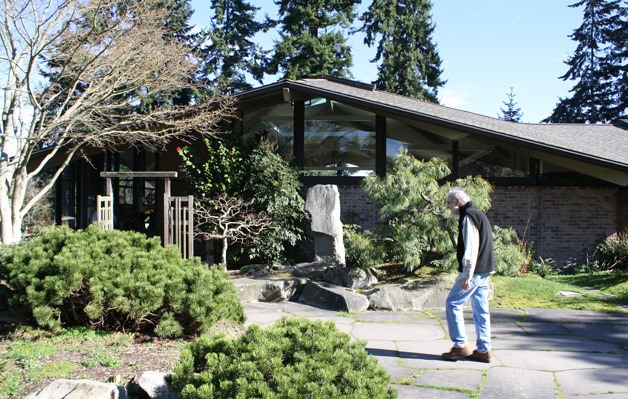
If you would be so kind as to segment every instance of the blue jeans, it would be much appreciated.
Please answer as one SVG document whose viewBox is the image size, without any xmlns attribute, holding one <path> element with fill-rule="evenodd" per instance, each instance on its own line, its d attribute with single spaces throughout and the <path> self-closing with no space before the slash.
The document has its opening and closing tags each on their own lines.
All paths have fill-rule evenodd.
<svg viewBox="0 0 628 399">
<path fill-rule="evenodd" d="M 467 339 L 463 314 L 463 306 L 468 299 L 471 299 L 471 304 L 476 333 L 476 345 L 478 352 L 487 352 L 491 350 L 490 337 L 491 336 L 490 327 L 489 297 L 490 293 L 490 273 L 475 274 L 471 281 L 470 290 L 463 290 L 461 285 L 463 280 L 456 280 L 446 300 L 446 313 L 449 335 L 455 347 L 464 347 L 467 343 Z"/>
</svg>

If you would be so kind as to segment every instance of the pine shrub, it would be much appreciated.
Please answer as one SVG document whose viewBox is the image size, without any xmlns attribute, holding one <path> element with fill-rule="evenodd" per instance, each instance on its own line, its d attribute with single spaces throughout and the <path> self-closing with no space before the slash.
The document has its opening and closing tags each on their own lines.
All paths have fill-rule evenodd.
<svg viewBox="0 0 628 399">
<path fill-rule="evenodd" d="M 493 226 L 494 253 L 496 273 L 501 275 L 514 277 L 527 271 L 531 264 L 532 260 L 532 256 L 531 252 L 524 242 L 520 241 L 515 230 L 511 228 L 501 228 L 498 226 Z"/>
<path fill-rule="evenodd" d="M 613 235 L 600 242 L 596 247 L 597 254 L 600 260 L 601 266 L 603 270 L 628 270 L 628 228 L 621 232 Z"/>
<path fill-rule="evenodd" d="M 365 399 L 396 398 L 396 391 L 388 387 L 389 377 L 373 357 L 368 356 L 363 341 L 352 342 L 347 334 L 338 331 L 333 322 L 311 321 L 301 318 L 284 318 L 264 330 L 254 324 L 237 340 L 230 340 L 221 335 L 213 336 L 203 336 L 182 349 L 181 356 L 168 379 L 169 384 L 185 399 L 275 398 L 292 399 L 310 398 L 315 399 Z"/>
<path fill-rule="evenodd" d="M 368 230 L 359 233 L 356 225 L 343 225 L 343 239 L 345 247 L 347 268 L 359 268 L 366 269 L 384 263 L 384 251 L 381 245 L 378 245 L 377 238 L 373 233 Z"/>
<path fill-rule="evenodd" d="M 30 309 L 38 325 L 55 330 L 62 326 L 88 326 L 106 330 L 135 331 L 166 337 L 200 333 L 219 320 L 226 319 L 240 322 L 244 321 L 244 312 L 229 276 L 219 267 L 206 267 L 197 259 L 182 259 L 176 247 L 163 248 L 158 238 L 147 239 L 145 235 L 136 232 L 100 229 L 95 225 L 85 230 L 75 232 L 66 227 L 47 229 L 32 239 L 16 245 L 4 253 L 0 276 L 13 290 L 12 305 L 23 305 Z"/>
</svg>

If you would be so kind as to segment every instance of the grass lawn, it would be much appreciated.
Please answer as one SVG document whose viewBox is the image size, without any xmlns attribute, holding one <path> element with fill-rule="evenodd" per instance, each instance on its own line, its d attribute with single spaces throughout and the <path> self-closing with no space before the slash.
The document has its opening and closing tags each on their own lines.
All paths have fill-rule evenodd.
<svg viewBox="0 0 628 399">
<path fill-rule="evenodd" d="M 561 308 L 610 312 L 617 312 L 622 310 L 621 305 L 628 306 L 628 272 L 618 272 L 614 273 L 596 272 L 598 273 L 571 275 L 553 275 L 543 278 L 533 275 L 522 277 L 509 277 L 497 276 L 493 277 L 495 291 L 491 306 L 495 308 Z M 580 293 L 582 297 L 566 297 L 556 295 L 560 291 L 564 291 Z"/>
</svg>

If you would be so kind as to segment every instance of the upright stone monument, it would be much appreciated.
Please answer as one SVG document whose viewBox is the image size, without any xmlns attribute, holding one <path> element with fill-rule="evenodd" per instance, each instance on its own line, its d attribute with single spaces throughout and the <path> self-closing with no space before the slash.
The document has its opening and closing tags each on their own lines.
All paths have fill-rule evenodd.
<svg viewBox="0 0 628 399">
<path fill-rule="evenodd" d="M 342 223 L 340 219 L 340 206 L 339 193 L 336 185 L 317 185 L 307 190 L 305 207 L 306 211 L 311 215 L 311 227 L 314 243 L 315 261 L 323 261 L 332 263 L 342 267 L 345 267 L 345 250 L 343 240 L 343 232 Z"/>
</svg>

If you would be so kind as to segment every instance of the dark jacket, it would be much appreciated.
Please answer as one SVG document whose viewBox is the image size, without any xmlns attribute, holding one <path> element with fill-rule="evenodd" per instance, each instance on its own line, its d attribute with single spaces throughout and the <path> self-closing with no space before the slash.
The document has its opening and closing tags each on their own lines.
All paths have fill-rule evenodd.
<svg viewBox="0 0 628 399">
<path fill-rule="evenodd" d="M 478 209 L 470 200 L 469 202 L 460 208 L 459 224 L 458 229 L 457 258 L 459 266 L 458 268 L 459 272 L 463 271 L 462 259 L 465 251 L 465 240 L 463 236 L 463 231 L 462 227 L 465 216 L 469 217 L 470 221 L 476 226 L 479 232 L 479 246 L 478 257 L 475 270 L 476 274 L 480 273 L 495 272 L 494 251 L 492 233 L 492 229 L 489 221 L 485 214 Z"/>
</svg>

